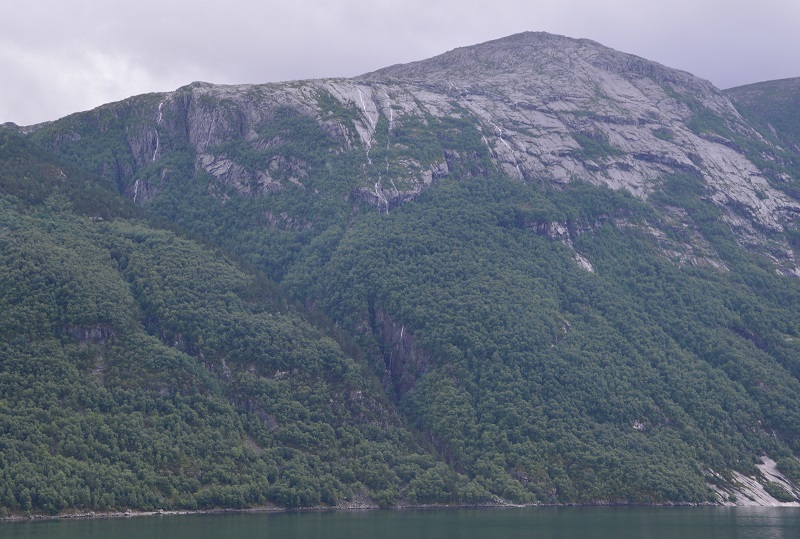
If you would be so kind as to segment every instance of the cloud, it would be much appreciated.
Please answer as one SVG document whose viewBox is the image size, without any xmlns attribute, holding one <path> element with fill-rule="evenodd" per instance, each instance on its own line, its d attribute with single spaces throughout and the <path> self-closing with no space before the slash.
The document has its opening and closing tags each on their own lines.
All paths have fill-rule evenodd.
<svg viewBox="0 0 800 539">
<path fill-rule="evenodd" d="M 180 82 L 180 77 L 155 77 L 147 66 L 123 54 L 95 49 L 27 50 L 16 47 L 0 46 L 0 69 L 4 74 L 4 82 L 0 87 L 0 102 L 3 108 L 2 121 L 14 121 L 18 123 L 32 123 L 56 118 L 66 113 L 87 109 L 134 94 L 147 92 L 155 89 L 170 90 Z"/>
</svg>

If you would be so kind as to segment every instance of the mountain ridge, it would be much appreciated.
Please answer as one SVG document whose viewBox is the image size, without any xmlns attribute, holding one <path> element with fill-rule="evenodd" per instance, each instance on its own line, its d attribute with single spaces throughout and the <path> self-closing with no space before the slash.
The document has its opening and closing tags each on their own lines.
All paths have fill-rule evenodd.
<svg viewBox="0 0 800 539">
<path fill-rule="evenodd" d="M 778 239 L 787 226 L 792 227 L 800 206 L 784 189 L 793 181 L 776 170 L 788 159 L 786 150 L 767 141 L 744 120 L 724 94 L 704 80 L 590 42 L 546 34 L 522 34 L 480 45 L 458 49 L 432 59 L 388 69 L 396 71 L 423 67 L 437 71 L 440 59 L 455 55 L 494 54 L 511 55 L 524 71 L 501 72 L 500 78 L 482 86 L 480 69 L 468 88 L 456 89 L 443 79 L 432 86 L 403 83 L 398 86 L 356 78 L 238 86 L 189 85 L 176 92 L 145 98 L 152 101 L 148 126 L 136 126 L 138 140 L 121 140 L 122 150 L 129 145 L 132 162 L 121 171 L 119 181 L 129 182 L 135 171 L 158 161 L 159 129 L 171 130 L 197 154 L 195 166 L 232 185 L 260 185 L 259 189 L 278 188 L 268 171 L 249 171 L 234 159 L 207 151 L 210 145 L 218 145 L 231 138 L 243 139 L 259 153 L 259 130 L 281 106 L 317 120 L 346 152 L 356 144 L 362 146 L 364 167 L 356 196 L 369 199 L 384 210 L 413 198 L 454 165 L 442 149 L 436 159 L 404 159 L 402 170 L 380 172 L 370 156 L 377 139 L 392 154 L 392 129 L 406 121 L 424 125 L 428 117 L 472 122 L 487 145 L 494 168 L 521 179 L 544 178 L 561 185 L 576 180 L 627 190 L 646 199 L 663 177 L 673 174 L 699 175 L 712 191 L 708 195 L 726 211 L 725 220 L 740 232 L 742 242 L 772 258 L 785 272 L 800 272 L 788 242 Z M 547 56 L 550 50 L 562 55 L 544 74 L 536 74 L 524 52 L 532 49 Z M 209 116 L 199 103 L 205 99 L 222 99 L 230 109 L 225 118 Z M 162 115 L 159 106 L 180 118 L 186 135 L 156 121 Z M 638 69 L 607 71 L 606 66 L 631 64 Z M 669 74 L 661 83 L 641 71 Z M 326 125 L 323 115 L 337 114 L 350 110 Z M 591 63 L 599 54 L 604 59 L 600 68 Z M 380 121 L 386 122 L 382 134 L 375 131 Z M 116 166 L 107 158 L 106 168 Z"/>
<path fill-rule="evenodd" d="M 757 122 L 762 123 L 768 132 L 778 137 L 785 144 L 794 149 L 795 153 L 800 153 L 800 134 L 797 129 L 797 111 L 800 106 L 800 77 L 749 84 L 725 90 L 726 94 Z"/>
</svg>

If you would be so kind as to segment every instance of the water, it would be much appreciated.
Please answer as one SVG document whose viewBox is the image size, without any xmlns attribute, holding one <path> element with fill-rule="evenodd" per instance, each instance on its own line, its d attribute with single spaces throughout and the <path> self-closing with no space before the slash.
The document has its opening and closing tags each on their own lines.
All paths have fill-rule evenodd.
<svg viewBox="0 0 800 539">
<path fill-rule="evenodd" d="M 537 539 L 619 539 L 704 538 L 767 539 L 800 538 L 800 508 L 526 508 L 528 509 L 420 510 L 305 513 L 162 516 L 111 519 L 12 522 L 0 524 L 0 537 L 4 539 L 106 539 L 199 539 L 250 538 L 269 539 L 399 539 L 403 538 L 436 539 L 501 539 L 514 538 Z"/>
</svg>

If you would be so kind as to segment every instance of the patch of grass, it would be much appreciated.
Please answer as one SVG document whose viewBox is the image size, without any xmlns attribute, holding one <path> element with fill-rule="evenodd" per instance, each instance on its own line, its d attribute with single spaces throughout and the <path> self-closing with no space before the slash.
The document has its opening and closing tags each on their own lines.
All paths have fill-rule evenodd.
<svg viewBox="0 0 800 539">
<path fill-rule="evenodd" d="M 669 129 L 664 127 L 660 127 L 651 131 L 655 137 L 662 140 L 666 141 L 670 141 L 674 140 L 674 133 Z"/>
<path fill-rule="evenodd" d="M 581 150 L 578 152 L 579 156 L 585 159 L 594 159 L 598 158 L 623 155 L 622 151 L 609 144 L 607 140 L 600 135 L 592 134 L 592 135 L 577 133 L 572 136 L 581 147 Z"/>
</svg>

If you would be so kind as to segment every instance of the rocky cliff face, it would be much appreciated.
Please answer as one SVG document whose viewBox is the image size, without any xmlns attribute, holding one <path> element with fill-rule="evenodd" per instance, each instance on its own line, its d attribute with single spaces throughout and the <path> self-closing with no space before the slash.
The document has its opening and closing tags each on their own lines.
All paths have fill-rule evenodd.
<svg viewBox="0 0 800 539">
<path fill-rule="evenodd" d="M 429 60 L 391 67 L 352 79 L 318 80 L 278 84 L 225 86 L 197 83 L 170 93 L 143 96 L 37 128 L 44 144 L 67 155 L 83 143 L 80 125 L 88 121 L 118 130 L 119 149 L 95 157 L 98 172 L 114 176 L 128 197 L 141 204 L 157 196 L 174 171 L 173 155 L 178 151 L 189 158 L 194 172 L 207 174 L 242 197 L 278 194 L 287 187 L 321 189 L 310 180 L 317 172 L 307 154 L 280 151 L 289 141 L 279 126 L 316 126 L 315 142 L 327 155 L 351 155 L 349 199 L 367 201 L 383 213 L 415 197 L 427 186 L 459 169 L 475 174 L 502 173 L 522 181 L 556 185 L 579 181 L 626 190 L 645 200 L 662 188 L 665 179 L 678 174 L 700 179 L 705 187 L 702 196 L 724 209 L 722 219 L 737 232 L 741 244 L 772 259 L 780 271 L 800 275 L 791 246 L 783 234 L 794 227 L 800 204 L 780 187 L 795 181 L 780 165 L 784 149 L 769 142 L 741 116 L 728 98 L 705 80 L 592 42 L 541 33 L 525 33 L 480 45 L 458 49 Z M 694 253 L 706 250 L 701 242 L 688 242 L 677 250 L 682 260 L 714 261 L 714 255 L 696 257 Z M 481 146 L 447 145 L 447 139 L 471 130 Z M 691 223 L 678 212 L 663 213 L 670 226 L 691 227 Z M 482 151 L 490 160 L 479 160 Z"/>
<path fill-rule="evenodd" d="M 786 174 L 772 174 L 759 168 L 733 137 L 763 141 L 763 137 L 743 119 L 731 102 L 709 82 L 634 56 L 619 53 L 588 40 L 575 40 L 554 35 L 526 33 L 478 46 L 458 49 L 427 61 L 392 67 L 361 77 L 366 81 L 389 81 L 409 88 L 428 109 L 452 115 L 456 104 L 475 118 L 498 166 L 509 175 L 530 181 L 570 182 L 578 180 L 628 191 L 644 199 L 660 187 L 664 177 L 674 174 L 689 174 L 704 179 L 710 199 L 727 209 L 725 219 L 752 249 L 768 243 L 765 231 L 781 233 L 785 224 L 793 223 L 800 205 L 772 183 L 792 181 Z M 793 252 L 784 244 L 771 254 L 786 268 L 796 274 Z"/>
</svg>

